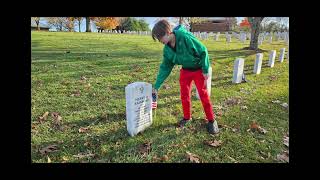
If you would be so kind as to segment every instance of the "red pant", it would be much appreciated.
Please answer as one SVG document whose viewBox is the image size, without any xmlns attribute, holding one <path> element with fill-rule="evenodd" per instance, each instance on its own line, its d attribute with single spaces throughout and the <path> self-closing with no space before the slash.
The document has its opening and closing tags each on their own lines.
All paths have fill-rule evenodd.
<svg viewBox="0 0 320 180">
<path fill-rule="evenodd" d="M 180 72 L 180 91 L 182 106 L 183 107 L 184 119 L 190 119 L 191 117 L 191 98 L 192 80 L 194 81 L 200 97 L 206 116 L 207 120 L 209 121 L 213 121 L 215 116 L 213 112 L 212 105 L 210 101 L 206 87 L 205 79 L 202 73 L 202 70 L 192 71 L 181 69 Z"/>
</svg>

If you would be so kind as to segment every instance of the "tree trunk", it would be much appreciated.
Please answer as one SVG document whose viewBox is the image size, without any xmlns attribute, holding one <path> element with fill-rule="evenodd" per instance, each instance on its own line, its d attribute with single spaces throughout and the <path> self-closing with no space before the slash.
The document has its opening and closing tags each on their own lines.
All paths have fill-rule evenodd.
<svg viewBox="0 0 320 180">
<path fill-rule="evenodd" d="M 40 31 L 40 29 L 39 22 L 36 23 L 37 27 L 37 30 Z"/>
<path fill-rule="evenodd" d="M 86 32 L 91 32 L 90 23 L 90 18 L 88 17 L 86 17 Z"/>
<path fill-rule="evenodd" d="M 81 19 L 78 19 L 79 31 L 80 33 L 81 31 Z"/>
<path fill-rule="evenodd" d="M 182 17 L 179 17 L 179 25 L 183 24 L 182 23 Z"/>
<path fill-rule="evenodd" d="M 258 39 L 260 31 L 260 26 L 262 21 L 264 17 L 257 17 L 251 18 L 249 17 L 248 19 L 251 25 L 251 37 L 249 49 L 252 50 L 257 50 L 258 48 Z"/>
</svg>

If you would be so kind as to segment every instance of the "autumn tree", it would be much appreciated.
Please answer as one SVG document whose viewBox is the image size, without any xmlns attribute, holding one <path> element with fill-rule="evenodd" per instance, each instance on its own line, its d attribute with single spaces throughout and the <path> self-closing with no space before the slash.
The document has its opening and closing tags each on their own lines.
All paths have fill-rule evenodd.
<svg viewBox="0 0 320 180">
<path fill-rule="evenodd" d="M 116 18 L 114 17 L 96 17 L 95 19 L 94 17 L 94 22 L 100 32 L 102 32 L 102 31 L 107 29 L 112 30 L 110 29 L 115 29 L 119 24 Z"/>
</svg>

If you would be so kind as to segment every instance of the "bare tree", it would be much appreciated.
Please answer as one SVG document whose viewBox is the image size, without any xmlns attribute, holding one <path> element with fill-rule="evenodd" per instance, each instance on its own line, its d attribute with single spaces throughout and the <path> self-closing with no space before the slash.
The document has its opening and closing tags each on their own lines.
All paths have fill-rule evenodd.
<svg viewBox="0 0 320 180">
<path fill-rule="evenodd" d="M 41 17 L 34 17 L 30 18 L 36 23 L 37 30 L 39 31 L 40 30 L 40 26 L 39 25 Z"/>
<path fill-rule="evenodd" d="M 77 22 L 78 28 L 79 26 L 79 32 L 81 32 L 81 23 L 83 19 L 83 17 L 75 17 L 75 19 Z"/>
<path fill-rule="evenodd" d="M 49 26 L 49 27 L 54 28 L 56 28 L 57 31 L 62 31 L 64 26 L 63 25 L 64 21 L 63 17 L 47 17 L 46 20 L 47 18 L 47 22 Z"/>
<path fill-rule="evenodd" d="M 86 32 L 91 32 L 90 19 L 90 17 L 86 17 Z"/>
<path fill-rule="evenodd" d="M 251 26 L 251 37 L 249 49 L 252 50 L 257 50 L 258 48 L 258 39 L 260 31 L 260 27 L 261 23 L 264 18 L 265 17 L 248 17 L 248 20 Z"/>
</svg>

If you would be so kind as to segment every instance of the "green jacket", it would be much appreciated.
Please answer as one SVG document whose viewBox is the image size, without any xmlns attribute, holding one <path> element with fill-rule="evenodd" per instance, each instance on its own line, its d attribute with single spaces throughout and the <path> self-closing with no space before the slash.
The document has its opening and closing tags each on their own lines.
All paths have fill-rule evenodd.
<svg viewBox="0 0 320 180">
<path fill-rule="evenodd" d="M 159 69 L 159 73 L 158 73 L 156 82 L 154 87 L 157 91 L 161 86 L 162 84 L 169 75 L 176 64 L 180 65 L 184 68 L 201 68 L 204 74 L 207 74 L 209 69 L 210 65 L 207 48 L 191 33 L 186 30 L 182 25 L 178 28 L 173 30 L 175 34 L 176 38 L 176 53 L 172 48 L 167 45 L 164 46 L 163 53 L 163 59 Z"/>
</svg>

